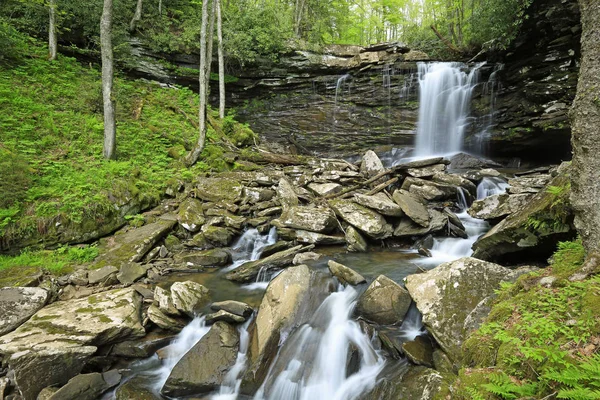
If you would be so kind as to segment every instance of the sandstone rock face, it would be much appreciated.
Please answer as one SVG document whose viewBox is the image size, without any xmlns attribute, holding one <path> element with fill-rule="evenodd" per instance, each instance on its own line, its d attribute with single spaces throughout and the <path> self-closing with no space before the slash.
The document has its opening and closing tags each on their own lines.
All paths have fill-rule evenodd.
<svg viewBox="0 0 600 400">
<path fill-rule="evenodd" d="M 196 188 L 195 193 L 197 197 L 205 201 L 214 202 L 218 203 L 219 202 L 234 203 L 240 200 L 244 186 L 237 180 L 228 178 L 222 175 L 214 178 L 201 178 Z"/>
<path fill-rule="evenodd" d="M 43 307 L 48 299 L 48 292 L 44 289 L 28 287 L 18 287 L 12 288 L 6 287 L 0 289 L 0 336 L 1 336 L 15 329 L 26 321 L 40 309 Z"/>
<path fill-rule="evenodd" d="M 284 208 L 298 206 L 299 202 L 298 198 L 291 183 L 285 178 L 280 178 L 279 184 L 276 188 L 276 192 L 280 200 L 281 204 Z"/>
<path fill-rule="evenodd" d="M 340 280 L 343 284 L 349 284 L 353 286 L 366 282 L 366 279 L 361 275 L 355 271 L 348 267 L 331 260 L 328 262 L 328 266 L 331 273 Z"/>
<path fill-rule="evenodd" d="M 315 183 L 308 184 L 308 188 L 312 191 L 317 195 L 323 197 L 341 192 L 343 190 L 343 186 L 339 184 L 335 183 L 321 183 L 323 184 Z"/>
<path fill-rule="evenodd" d="M 201 284 L 191 281 L 187 281 L 183 282 L 177 282 L 172 285 L 170 289 L 171 291 L 171 297 L 173 305 L 177 310 L 191 317 L 194 317 L 199 309 L 210 301 L 209 294 L 209 290 Z"/>
<path fill-rule="evenodd" d="M 358 230 L 351 226 L 346 229 L 345 239 L 347 244 L 348 251 L 355 252 L 366 252 L 368 249 L 368 245 L 366 241 L 363 237 Z"/>
<path fill-rule="evenodd" d="M 428 227 L 430 222 L 430 216 L 426 206 L 423 203 L 420 198 L 402 189 L 394 192 L 393 197 L 394 201 L 400 206 L 405 215 L 417 224 L 423 227 Z"/>
<path fill-rule="evenodd" d="M 391 236 L 393 230 L 390 224 L 387 223 L 384 217 L 372 210 L 350 201 L 338 199 L 330 201 L 330 205 L 338 216 L 373 239 L 384 239 Z"/>
<path fill-rule="evenodd" d="M 177 217 L 180 225 L 185 229 L 193 233 L 199 231 L 202 226 L 205 222 L 204 213 L 202 207 L 202 203 L 198 200 L 194 198 L 188 198 L 180 205 L 179 210 Z"/>
<path fill-rule="evenodd" d="M 391 200 L 386 194 L 382 193 L 378 193 L 372 196 L 368 196 L 361 194 L 354 194 L 354 201 L 361 205 L 372 209 L 383 215 L 388 216 L 399 217 L 404 215 L 404 214 L 400 206 Z"/>
<path fill-rule="evenodd" d="M 364 154 L 360 168 L 360 172 L 365 174 L 370 177 L 372 177 L 385 170 L 385 168 L 376 153 L 370 150 Z"/>
<path fill-rule="evenodd" d="M 25 323 L 14 331 L 0 338 L 0 352 L 8 362 L 9 368 L 15 371 L 15 381 L 25 400 L 34 399 L 41 390 L 47 386 L 64 384 L 71 378 L 79 373 L 85 362 L 96 351 L 98 346 L 114 343 L 128 339 L 145 336 L 145 331 L 141 324 L 141 296 L 133 289 L 120 289 L 100 293 L 84 298 L 64 302 L 59 301 L 41 309 Z"/>
<path fill-rule="evenodd" d="M 220 321 L 214 324 L 206 335 L 187 353 L 182 358 L 175 366 L 160 393 L 170 396 L 182 396 L 209 392 L 214 390 L 220 386 L 227 372 L 235 362 L 239 348 L 239 335 L 237 330 L 227 323 Z"/>
<path fill-rule="evenodd" d="M 284 227 L 297 229 L 320 233 L 325 233 L 330 232 L 337 227 L 337 221 L 333 212 L 329 208 L 319 207 L 291 206 L 280 216 L 279 221 Z"/>
<path fill-rule="evenodd" d="M 355 312 L 367 319 L 381 325 L 389 325 L 401 323 L 408 310 L 411 303 L 411 298 L 407 290 L 403 288 L 395 282 L 381 274 L 367 289 L 361 296 L 358 301 Z"/>
<path fill-rule="evenodd" d="M 296 323 L 297 316 L 302 306 L 303 300 L 309 293 L 311 278 L 311 273 L 307 265 L 300 265 L 287 269 L 270 282 L 258 311 L 255 322 L 250 330 L 251 334 L 248 356 L 249 367 L 245 375 L 244 380 L 260 385 L 269 368 L 271 361 L 276 354 L 281 335 L 286 332 Z"/>
<path fill-rule="evenodd" d="M 484 199 L 475 201 L 468 210 L 468 212 L 472 217 L 487 220 L 497 220 L 505 217 L 517 211 L 521 208 L 531 199 L 532 195 L 525 193 L 523 194 L 510 195 L 508 194 L 500 194 L 489 196 Z"/>
<path fill-rule="evenodd" d="M 399 237 L 421 236 L 441 231 L 448 225 L 448 216 L 441 212 L 434 210 L 428 210 L 428 214 L 430 215 L 430 221 L 428 225 L 424 227 L 415 223 L 410 218 L 402 218 L 398 225 L 394 231 L 394 236 Z"/>
<path fill-rule="evenodd" d="M 525 271 L 513 270 L 491 263 L 472 258 L 466 257 L 453 262 L 445 263 L 425 273 L 412 275 L 406 277 L 406 286 L 419 311 L 423 314 L 423 322 L 429 331 L 447 354 L 455 361 L 460 359 L 461 345 L 476 324 L 470 323 L 470 329 L 465 329 L 465 323 L 468 317 L 483 299 L 493 295 L 503 281 L 512 281 Z"/>
</svg>

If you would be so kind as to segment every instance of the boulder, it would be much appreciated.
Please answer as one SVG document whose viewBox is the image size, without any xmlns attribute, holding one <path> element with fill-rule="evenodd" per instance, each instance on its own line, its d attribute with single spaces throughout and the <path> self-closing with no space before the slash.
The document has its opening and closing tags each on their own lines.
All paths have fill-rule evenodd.
<svg viewBox="0 0 600 400">
<path fill-rule="evenodd" d="M 312 192 L 319 196 L 324 197 L 330 195 L 339 193 L 343 190 L 343 186 L 339 184 L 335 183 L 321 183 L 323 184 L 315 183 L 311 183 L 307 186 Z"/>
<path fill-rule="evenodd" d="M 427 167 L 438 164 L 443 163 L 444 159 L 443 157 L 433 157 L 433 158 L 417 160 L 401 164 L 394 166 L 394 170 L 407 170 L 415 168 L 420 168 Z"/>
<path fill-rule="evenodd" d="M 286 210 L 285 210 L 279 219 L 279 224 L 284 227 L 320 233 L 327 233 L 333 231 L 337 226 L 337 220 L 333 212 L 329 208 L 321 207 L 291 206 Z"/>
<path fill-rule="evenodd" d="M 204 213 L 202 207 L 202 203 L 198 200 L 194 198 L 189 197 L 180 205 L 179 210 L 177 215 L 177 219 L 180 225 L 185 229 L 193 233 L 198 232 L 201 228 L 205 221 Z"/>
<path fill-rule="evenodd" d="M 360 168 L 360 172 L 368 176 L 369 177 L 373 177 L 386 169 L 383 164 L 375 152 L 368 150 L 363 156 Z"/>
<path fill-rule="evenodd" d="M 300 265 L 287 269 L 271 281 L 265 292 L 254 323 L 250 327 L 250 342 L 248 352 L 248 368 L 244 376 L 244 381 L 256 388 L 261 384 L 269 369 L 271 362 L 276 355 L 282 334 L 287 334 L 292 327 L 300 323 L 298 316 L 303 306 L 304 300 L 310 294 L 311 282 L 311 273 L 307 265 Z"/>
<path fill-rule="evenodd" d="M 243 197 L 242 204 L 254 204 L 262 202 L 269 201 L 275 196 L 275 192 L 273 190 L 262 188 L 248 187 L 244 187 L 243 193 Z"/>
<path fill-rule="evenodd" d="M 233 239 L 234 233 L 229 229 L 221 227 L 213 226 L 203 226 L 201 233 L 205 239 L 213 245 L 219 247 L 225 247 L 229 245 Z"/>
<path fill-rule="evenodd" d="M 89 271 L 88 276 L 88 284 L 93 285 L 100 283 L 105 282 L 111 275 L 116 277 L 116 275 L 120 270 L 114 266 L 110 265 L 98 269 Z"/>
<path fill-rule="evenodd" d="M 486 197 L 484 199 L 475 201 L 468 210 L 469 215 L 475 218 L 487 220 L 499 220 L 515 212 L 526 205 L 527 202 L 531 199 L 532 195 L 528 193 L 513 195 L 504 193 Z"/>
<path fill-rule="evenodd" d="M 300 243 L 309 244 L 329 245 L 333 245 L 344 244 L 346 241 L 344 236 L 337 236 L 327 235 L 319 233 L 302 230 L 296 230 L 294 236 L 296 241 Z"/>
<path fill-rule="evenodd" d="M 491 167 L 501 167 L 501 165 L 491 160 L 486 159 L 468 154 L 464 153 L 458 153 L 450 158 L 450 170 L 473 169 L 481 169 Z"/>
<path fill-rule="evenodd" d="M 12 331 L 26 321 L 46 304 L 49 296 L 47 291 L 41 288 L 29 287 L 5 287 L 0 289 L 0 336 Z"/>
<path fill-rule="evenodd" d="M 433 368 L 434 365 L 433 354 L 434 349 L 430 337 L 422 335 L 417 337 L 413 340 L 402 344 L 402 350 L 406 357 L 414 364 Z"/>
<path fill-rule="evenodd" d="M 121 284 L 126 285 L 130 285 L 145 276 L 146 276 L 147 269 L 140 264 L 131 262 L 131 263 L 122 264 L 119 272 L 116 277 Z"/>
<path fill-rule="evenodd" d="M 99 256 L 95 261 L 91 269 L 100 268 L 106 266 L 112 266 L 119 268 L 124 264 L 132 262 L 137 262 L 141 261 L 148 251 L 155 247 L 156 243 L 165 237 L 173 228 L 177 224 L 177 220 L 164 219 L 160 219 L 155 222 L 131 230 L 123 234 L 114 236 L 114 240 L 108 242 L 104 253 Z M 93 284 L 91 276 L 89 276 L 90 284 Z"/>
<path fill-rule="evenodd" d="M 437 173 L 443 172 L 446 168 L 446 164 L 436 164 L 428 166 L 419 168 L 410 168 L 406 169 L 406 173 L 410 176 L 416 178 L 431 178 Z"/>
<path fill-rule="evenodd" d="M 302 244 L 283 251 L 276 253 L 263 259 L 255 261 L 250 261 L 243 264 L 226 275 L 226 279 L 238 282 L 251 282 L 255 279 L 261 269 L 266 272 L 272 270 L 285 267 L 291 265 L 295 255 L 304 250 L 310 250 L 313 246 L 302 247 Z"/>
<path fill-rule="evenodd" d="M 235 203 L 241 199 L 243 189 L 243 185 L 237 180 L 223 176 L 219 177 L 207 178 L 200 178 L 200 179 L 194 191 L 195 195 L 202 200 L 217 203 L 222 202 L 231 203 Z"/>
<path fill-rule="evenodd" d="M 400 189 L 395 191 L 393 194 L 393 199 L 401 208 L 405 215 L 417 224 L 423 227 L 429 227 L 431 218 L 429 213 L 421 198 L 414 195 L 404 190 Z"/>
<path fill-rule="evenodd" d="M 457 187 L 450 184 L 440 183 L 414 178 L 406 178 L 401 188 L 417 196 L 430 201 L 450 199 L 456 199 L 457 193 Z"/>
<path fill-rule="evenodd" d="M 206 323 L 211 324 L 215 323 L 219 321 L 222 321 L 233 324 L 237 324 L 245 322 L 246 318 L 229 312 L 224 310 L 220 310 L 216 312 L 206 315 Z"/>
<path fill-rule="evenodd" d="M 180 316 L 181 314 L 178 309 L 174 306 L 170 291 L 166 290 L 159 286 L 156 286 L 154 292 L 154 302 L 160 310 L 164 313 L 168 315 L 175 316 Z"/>
<path fill-rule="evenodd" d="M 448 216 L 443 213 L 436 210 L 428 210 L 428 212 L 430 219 L 429 225 L 425 227 L 415 224 L 410 218 L 402 218 L 402 219 L 394 230 L 394 237 L 404 237 L 421 236 L 441 231 L 448 225 Z"/>
<path fill-rule="evenodd" d="M 366 234 L 373 239 L 384 239 L 391 236 L 393 230 L 390 224 L 388 224 L 383 216 L 372 210 L 348 200 L 336 199 L 329 202 L 330 205 L 337 215 L 353 226 Z"/>
<path fill-rule="evenodd" d="M 394 202 L 385 194 L 381 192 L 371 196 L 360 194 L 354 194 L 354 201 L 359 204 L 363 206 L 367 207 L 376 211 L 380 214 L 387 216 L 399 217 L 404 215 L 404 213 L 399 205 Z"/>
<path fill-rule="evenodd" d="M 181 331 L 185 326 L 187 322 L 181 318 L 169 315 L 162 311 L 159 307 L 153 304 L 148 308 L 147 314 L 149 320 L 162 329 L 170 331 L 177 332 Z"/>
<path fill-rule="evenodd" d="M 406 278 L 406 286 L 419 311 L 423 314 L 423 323 L 449 357 L 455 361 L 460 360 L 461 354 L 461 345 L 476 324 L 471 324 L 470 329 L 465 329 L 465 321 L 481 301 L 494 294 L 502 282 L 512 281 L 526 271 L 520 270 L 514 271 L 496 264 L 491 263 L 473 258 L 467 257 L 451 262 L 445 263 L 425 273 L 411 275 Z"/>
<path fill-rule="evenodd" d="M 133 338 L 145 336 L 145 331 L 141 323 L 141 297 L 133 288 L 106 291 L 81 299 L 56 302 L 41 309 L 26 322 L 14 331 L 0 337 L 0 353 L 14 372 L 17 386 L 26 400 L 34 399 L 43 388 L 53 385 L 61 385 L 80 372 L 84 364 L 96 351 L 98 346 L 107 345 Z"/>
<path fill-rule="evenodd" d="M 332 275 L 338 278 L 340 282 L 344 284 L 348 284 L 354 286 L 366 282 L 366 279 L 361 275 L 355 271 L 348 267 L 336 262 L 332 260 L 328 260 L 328 267 Z"/>
<path fill-rule="evenodd" d="M 136 376 L 121 385 L 120 385 L 116 391 L 115 396 L 115 400 L 162 400 L 162 397 L 156 394 L 155 394 L 153 390 L 147 387 L 147 384 L 143 377 Z"/>
<path fill-rule="evenodd" d="M 299 201 L 296 192 L 295 193 L 294 188 L 287 178 L 281 178 L 277 187 L 276 188 L 276 192 L 279 198 L 281 204 L 284 209 L 290 207 L 299 206 Z"/>
<path fill-rule="evenodd" d="M 377 324 L 386 325 L 398 324 L 402 322 L 408 310 L 411 303 L 411 298 L 407 290 L 403 288 L 395 282 L 381 274 L 367 289 L 360 297 L 355 310 L 356 314 L 361 316 Z"/>
<path fill-rule="evenodd" d="M 569 205 L 570 179 L 569 169 L 566 168 L 558 175 L 542 190 L 535 194 L 520 208 L 511 214 L 480 238 L 473 246 L 474 251 L 473 256 L 480 259 L 504 261 L 519 260 L 530 258 L 547 258 L 555 251 L 557 243 L 575 237 L 576 233 L 573 223 L 573 213 Z M 550 187 L 563 188 L 558 195 L 547 189 Z"/>
<path fill-rule="evenodd" d="M 346 227 L 345 238 L 348 251 L 353 252 L 366 252 L 368 249 L 368 245 L 366 241 L 363 237 L 358 230 L 351 226 Z"/>
<path fill-rule="evenodd" d="M 216 249 L 212 249 L 189 253 L 186 253 L 177 260 L 179 260 L 188 266 L 199 267 L 214 267 L 227 265 L 231 262 L 232 258 L 231 252 L 225 249 L 218 248 Z"/>
<path fill-rule="evenodd" d="M 512 194 L 527 193 L 537 193 L 543 189 L 547 185 L 551 178 L 551 175 L 547 174 L 534 174 L 536 175 L 522 176 L 508 180 L 509 187 L 508 191 Z"/>
<path fill-rule="evenodd" d="M 103 393 L 109 389 L 119 384 L 121 380 L 121 374 L 116 370 L 112 370 L 104 373 L 94 373 L 77 375 L 71 379 L 62 387 L 47 398 L 47 400 L 96 400 Z"/>
<path fill-rule="evenodd" d="M 321 255 L 317 253 L 311 252 L 304 252 L 306 253 L 302 253 L 296 254 L 296 255 L 293 260 L 293 264 L 295 265 L 299 265 L 307 263 L 307 262 L 319 260 L 321 257 Z"/>
<path fill-rule="evenodd" d="M 150 357 L 159 349 L 168 345 L 173 339 L 172 334 L 163 332 L 159 330 L 149 332 L 144 338 L 136 340 L 124 341 L 116 344 L 111 348 L 110 353 L 111 356 L 130 358 L 146 358 Z"/>
<path fill-rule="evenodd" d="M 171 298 L 174 306 L 178 311 L 191 317 L 195 316 L 198 310 L 209 302 L 209 290 L 199 283 L 191 281 L 186 281 L 184 282 L 177 282 L 173 283 L 170 289 L 171 291 Z"/>
<path fill-rule="evenodd" d="M 216 302 L 211 304 L 211 309 L 216 311 L 223 310 L 242 317 L 247 318 L 253 313 L 253 309 L 247 304 L 242 302 L 231 300 Z"/>
<path fill-rule="evenodd" d="M 239 348 L 240 340 L 238 331 L 232 326 L 224 322 L 219 321 L 214 324 L 206 335 L 205 335 L 178 361 L 161 390 L 161 393 L 170 397 L 181 396 L 211 392 L 221 385 L 228 371 L 235 364 Z"/>
<path fill-rule="evenodd" d="M 437 173 L 433 175 L 433 182 L 449 185 L 460 187 L 466 190 L 470 193 L 474 195 L 476 194 L 477 188 L 475 184 L 471 181 L 461 176 L 456 174 L 441 173 Z"/>
</svg>

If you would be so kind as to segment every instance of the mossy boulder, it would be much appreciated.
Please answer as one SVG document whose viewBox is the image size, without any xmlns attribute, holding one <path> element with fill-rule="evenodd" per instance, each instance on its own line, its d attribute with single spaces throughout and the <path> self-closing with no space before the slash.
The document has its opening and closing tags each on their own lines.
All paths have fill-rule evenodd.
<svg viewBox="0 0 600 400">
<path fill-rule="evenodd" d="M 194 233 L 200 230 L 205 221 L 204 213 L 202 207 L 202 203 L 198 200 L 194 198 L 188 198 L 180 205 L 177 217 L 180 225 L 185 229 L 193 233 Z"/>
<path fill-rule="evenodd" d="M 401 323 L 409 309 L 412 300 L 407 290 L 402 287 L 392 280 L 381 274 L 377 279 L 376 278 L 358 300 L 355 312 L 356 314 L 376 323 L 383 325 L 389 325 Z"/>
<path fill-rule="evenodd" d="M 194 191 L 195 195 L 199 198 L 205 201 L 215 202 L 219 202 L 223 201 L 233 203 L 238 202 L 241 198 L 243 186 L 239 181 L 221 176 L 209 178 L 200 178 Z"/>
</svg>

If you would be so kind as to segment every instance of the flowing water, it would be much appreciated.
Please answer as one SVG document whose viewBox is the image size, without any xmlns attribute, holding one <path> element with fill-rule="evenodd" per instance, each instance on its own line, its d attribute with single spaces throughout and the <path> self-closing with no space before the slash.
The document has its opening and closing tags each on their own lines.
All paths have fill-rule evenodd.
<svg viewBox="0 0 600 400">
<path fill-rule="evenodd" d="M 440 63 L 419 63 L 419 85 L 420 89 L 419 98 L 419 116 L 416 141 L 415 156 L 422 157 L 455 153 L 462 149 L 464 135 L 470 123 L 470 106 L 472 93 L 479 80 L 479 69 L 482 64 L 478 64 L 467 73 L 465 64 L 459 63 Z"/>
</svg>

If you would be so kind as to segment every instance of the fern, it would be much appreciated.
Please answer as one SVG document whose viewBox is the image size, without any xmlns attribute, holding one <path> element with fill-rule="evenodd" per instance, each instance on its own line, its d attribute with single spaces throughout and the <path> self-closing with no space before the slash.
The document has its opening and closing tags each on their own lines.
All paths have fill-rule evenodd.
<svg viewBox="0 0 600 400">
<path fill-rule="evenodd" d="M 565 388 L 560 389 L 557 397 L 562 399 L 579 400 L 591 400 L 600 399 L 600 354 L 596 354 L 577 366 L 569 365 L 560 371 L 554 370 L 547 371 L 543 376 L 545 380 L 551 381 L 557 383 Z"/>
<path fill-rule="evenodd" d="M 471 387 L 467 387 L 466 389 L 469 394 L 470 395 L 472 400 L 486 400 L 484 396 L 476 389 Z"/>
<path fill-rule="evenodd" d="M 518 384 L 513 381 L 509 376 L 502 372 L 498 372 L 490 375 L 489 378 L 490 382 L 481 386 L 489 392 L 506 400 L 516 399 L 521 397 L 534 395 L 536 393 L 537 385 L 532 383 Z"/>
</svg>

